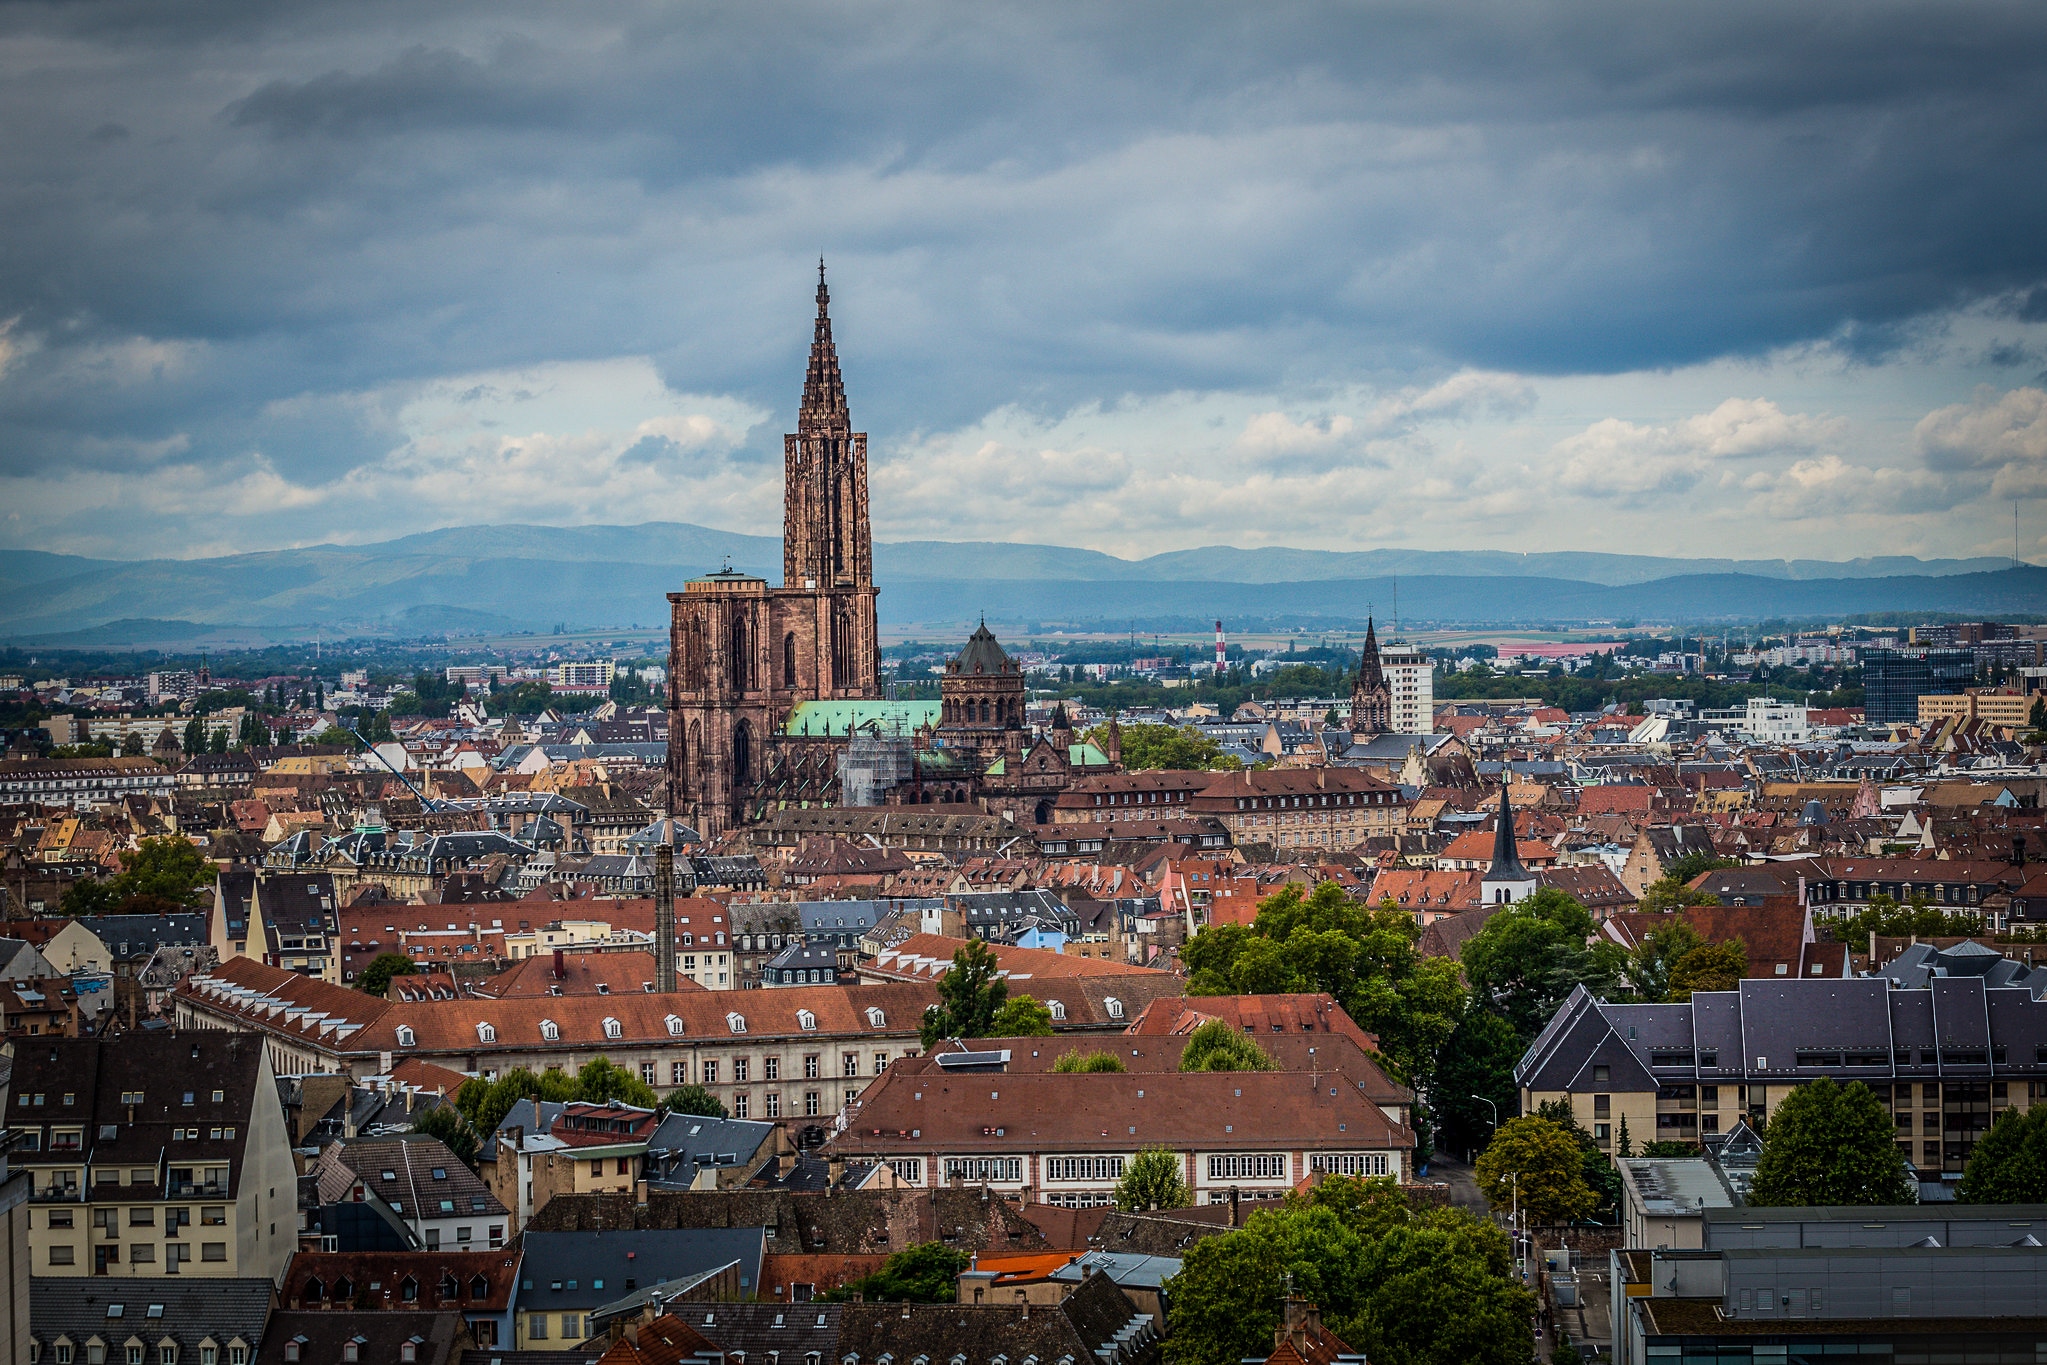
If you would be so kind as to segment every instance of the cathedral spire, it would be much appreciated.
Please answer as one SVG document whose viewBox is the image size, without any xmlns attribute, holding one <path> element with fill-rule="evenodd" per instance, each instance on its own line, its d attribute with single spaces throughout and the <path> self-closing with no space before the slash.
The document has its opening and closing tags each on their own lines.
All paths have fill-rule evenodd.
<svg viewBox="0 0 2047 1365">
<path fill-rule="evenodd" d="M 1509 881 L 1527 879 L 1527 873 L 1519 858 L 1514 825 L 1514 817 L 1508 785 L 1511 764 L 1503 760 L 1500 793 L 1500 811 L 1497 819 L 1494 858 L 1485 880 Z"/>
<path fill-rule="evenodd" d="M 850 434 L 850 420 L 843 380 L 831 332 L 824 260 L 820 257 L 814 339 L 809 358 L 797 428 L 798 436 Z"/>
</svg>

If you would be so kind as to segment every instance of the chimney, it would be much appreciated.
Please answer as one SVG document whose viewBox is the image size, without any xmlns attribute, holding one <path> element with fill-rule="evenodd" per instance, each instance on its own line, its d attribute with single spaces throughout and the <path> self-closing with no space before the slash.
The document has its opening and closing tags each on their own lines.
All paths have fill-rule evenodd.
<svg viewBox="0 0 2047 1365">
<path fill-rule="evenodd" d="M 828 1160 L 828 1191 L 837 1189 L 843 1182 L 846 1172 L 846 1160 L 842 1153 L 835 1152 Z"/>
<path fill-rule="evenodd" d="M 1232 1186 L 1229 1192 L 1230 1227 L 1234 1229 L 1242 1227 L 1240 1188 Z"/>
<path fill-rule="evenodd" d="M 2014 866 L 2024 867 L 2025 859 L 2025 848 L 2026 840 L 2024 834 L 2016 834 L 2012 836 L 2013 860 Z"/>
<path fill-rule="evenodd" d="M 675 907 L 674 864 L 673 847 L 663 821 L 656 824 L 664 832 L 655 854 L 656 988 L 658 993 L 672 993 L 677 989 L 674 920 Z"/>
</svg>

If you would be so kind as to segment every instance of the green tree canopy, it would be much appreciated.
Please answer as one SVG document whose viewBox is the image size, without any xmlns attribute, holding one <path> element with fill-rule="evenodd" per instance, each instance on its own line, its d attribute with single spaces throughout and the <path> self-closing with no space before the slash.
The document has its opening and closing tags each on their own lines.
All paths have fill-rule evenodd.
<svg viewBox="0 0 2047 1365">
<path fill-rule="evenodd" d="M 1644 1001 L 1664 1001 L 1670 994 L 1670 975 L 1675 962 L 1694 949 L 1703 946 L 1704 940 L 1686 920 L 1673 913 L 1665 922 L 1650 930 L 1629 956 L 1625 969 L 1627 984 L 1633 995 Z"/>
<path fill-rule="evenodd" d="M 375 957 L 358 976 L 357 989 L 374 996 L 386 996 L 392 978 L 417 974 L 420 969 L 411 957 L 399 953 L 382 953 Z"/>
<path fill-rule="evenodd" d="M 940 1242 L 919 1243 L 889 1256 L 879 1271 L 820 1296 L 824 1301 L 847 1301 L 857 1292 L 867 1301 L 926 1303 L 950 1303 L 957 1299 L 958 1276 L 969 1267 L 971 1257 Z"/>
<path fill-rule="evenodd" d="M 1892 1118 L 1866 1085 L 1855 1081 L 1844 1086 L 1828 1077 L 1795 1088 L 1770 1116 L 1748 1203 L 1758 1206 L 1834 1206 L 1902 1204 L 1916 1202 L 1903 1157 L 1896 1144 Z"/>
<path fill-rule="evenodd" d="M 188 756 L 204 752 L 207 746 L 207 730 L 203 720 L 195 715 L 189 720 L 184 728 L 181 748 Z"/>
<path fill-rule="evenodd" d="M 1122 763 L 1127 771 L 1168 770 L 1206 770 L 1213 766 L 1220 754 L 1220 743 L 1193 728 L 1141 723 L 1120 727 Z M 1085 736 L 1099 748 L 1107 744 L 1107 725 L 1089 730 Z"/>
<path fill-rule="evenodd" d="M 1740 980 L 1747 974 L 1748 962 L 1745 944 L 1737 938 L 1729 941 L 1701 945 L 1688 951 L 1674 963 L 1671 970 L 1668 998 L 1674 1001 L 1688 1000 L 1692 991 L 1730 991 L 1738 988 Z"/>
<path fill-rule="evenodd" d="M 1738 859 L 1728 858 L 1704 850 L 1683 855 L 1668 865 L 1666 870 L 1667 876 L 1681 884 L 1688 883 L 1705 872 L 1742 865 Z"/>
<path fill-rule="evenodd" d="M 473 1077 L 456 1092 L 456 1104 L 476 1132 L 486 1134 L 494 1132 L 515 1103 L 522 1098 L 564 1103 L 585 1098 L 578 1079 L 554 1067 L 537 1073 L 521 1067 L 504 1073 L 494 1083 Z"/>
<path fill-rule="evenodd" d="M 419 1115 L 412 1124 L 411 1131 L 439 1139 L 465 1165 L 475 1169 L 479 1144 L 475 1133 L 470 1127 L 457 1107 L 453 1105 L 440 1105 Z"/>
<path fill-rule="evenodd" d="M 1574 988 L 1582 983 L 1599 995 L 1609 993 L 1625 971 L 1626 955 L 1618 945 L 1602 940 L 1587 946 L 1595 934 L 1594 920 L 1582 904 L 1558 890 L 1545 888 L 1494 914 L 1479 932 L 1463 944 L 1460 957 L 1474 994 L 1504 1015 L 1524 1043 L 1531 1040 Z"/>
<path fill-rule="evenodd" d="M 577 1098 L 595 1103 L 613 1100 L 640 1108 L 656 1109 L 660 1102 L 652 1087 L 633 1072 L 600 1057 L 588 1062 L 577 1072 L 576 1080 L 579 1091 Z"/>
<path fill-rule="evenodd" d="M 1253 925 L 1203 926 L 1182 949 L 1192 994 L 1324 992 L 1332 996 L 1360 1027 L 1378 1036 L 1382 1055 L 1398 1078 L 1418 1089 L 1428 1089 L 1437 1055 L 1463 1016 L 1465 989 L 1456 963 L 1444 958 L 1423 958 L 1417 949 L 1420 933 L 1412 915 L 1388 903 L 1372 909 L 1358 905 L 1336 883 L 1323 883 L 1308 894 L 1290 884 L 1261 901 Z"/>
<path fill-rule="evenodd" d="M 1598 1195 L 1586 1181 L 1580 1146 L 1570 1131 L 1542 1116 L 1525 1116 L 1503 1122 L 1494 1139 L 1480 1155 L 1475 1168 L 1479 1186 L 1496 1212 L 1518 1207 L 1529 1224 L 1563 1224 L 1588 1215 L 1598 1204 Z"/>
<path fill-rule="evenodd" d="M 661 1104 L 669 1113 L 710 1117 L 722 1119 L 728 1117 L 727 1110 L 720 1100 L 703 1085 L 694 1082 L 673 1090 Z"/>
<path fill-rule="evenodd" d="M 1935 907 L 1920 894 L 1903 906 L 1888 895 L 1879 893 L 1871 896 L 1867 908 L 1857 914 L 1829 922 L 1828 930 L 1836 941 L 1851 944 L 1866 944 L 1869 934 L 1891 937 L 1928 937 L 1974 935 L 1985 931 L 1982 916 L 1966 911 L 1944 911 Z"/>
<path fill-rule="evenodd" d="M 1052 1036 L 1052 1017 L 1048 1006 L 1029 995 L 1019 995 L 1006 1000 L 993 1016 L 988 1029 L 988 1036 L 1000 1037 Z"/>
<path fill-rule="evenodd" d="M 1363 1180 L 1330 1177 L 1303 1195 L 1289 1194 L 1282 1208 L 1255 1212 L 1243 1229 L 1195 1243 L 1169 1288 L 1175 1303 L 1174 1332 L 1165 1345 L 1171 1365 L 1228 1365 L 1269 1354 L 1286 1286 L 1316 1304 L 1333 1332 L 1374 1360 L 1406 1365 L 1522 1365 L 1531 1355 L 1533 1296 L 1514 1282 L 1509 1247 L 1501 1229 L 1455 1208 L 1417 1210 L 1391 1179 Z"/>
<path fill-rule="evenodd" d="M 2006 1109 L 1999 1113 L 1988 1134 L 1974 1145 L 1956 1195 L 1958 1202 L 1970 1204 L 1994 1204 L 2047 1203 L 2047 1104 L 2024 1110 Z"/>
<path fill-rule="evenodd" d="M 1124 1210 L 1187 1208 L 1192 1202 L 1192 1194 L 1184 1179 L 1181 1158 L 1173 1149 L 1161 1146 L 1143 1148 L 1129 1160 L 1114 1192 L 1116 1207 Z"/>
<path fill-rule="evenodd" d="M 1693 906 L 1719 905 L 1718 896 L 1690 888 L 1677 875 L 1667 874 L 1648 885 L 1638 905 L 1644 913 L 1672 913 L 1680 909 Z"/>
<path fill-rule="evenodd" d="M 1252 1038 L 1218 1017 L 1206 1021 L 1189 1034 L 1178 1068 L 1184 1072 L 1205 1071 L 1230 1072 L 1275 1070 L 1277 1064 Z"/>
<path fill-rule="evenodd" d="M 188 908 L 206 903 L 205 889 L 217 879 L 219 869 L 202 855 L 191 841 L 179 835 L 144 838 L 137 848 L 120 853 L 122 871 L 104 882 L 78 882 L 67 890 L 59 908 L 67 915 L 112 913 L 135 899 L 154 898 Z"/>
<path fill-rule="evenodd" d="M 1122 1073 L 1128 1070 L 1120 1056 L 1105 1050 L 1083 1053 L 1076 1049 L 1069 1049 L 1057 1058 L 1052 1069 L 1057 1074 L 1105 1073 Z"/>
<path fill-rule="evenodd" d="M 1442 1142 L 1459 1149 L 1476 1150 L 1490 1140 L 1495 1124 L 1514 1117 L 1519 1096 L 1513 1073 L 1523 1049 L 1510 1024 L 1498 1014 L 1480 1010 L 1468 1010 L 1439 1055 L 1430 1105 L 1441 1129 Z"/>
<path fill-rule="evenodd" d="M 928 1011 L 921 1025 L 921 1038 L 927 1048 L 946 1038 L 990 1037 L 992 1023 L 1006 1000 L 1007 989 L 994 956 L 984 941 L 972 938 L 954 953 L 951 968 L 938 981 L 939 1006 Z"/>
</svg>

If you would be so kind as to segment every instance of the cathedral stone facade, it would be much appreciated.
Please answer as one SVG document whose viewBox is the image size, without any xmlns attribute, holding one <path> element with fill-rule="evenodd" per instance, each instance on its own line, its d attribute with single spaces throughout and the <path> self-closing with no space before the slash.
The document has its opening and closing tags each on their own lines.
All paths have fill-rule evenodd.
<svg viewBox="0 0 2047 1365">
<path fill-rule="evenodd" d="M 730 569 L 689 581 L 681 593 L 671 593 L 669 788 L 672 811 L 711 838 L 757 816 L 776 732 L 799 702 L 878 699 L 880 670 L 868 497 L 866 434 L 852 431 L 842 375 L 832 337 L 823 269 L 820 265 L 815 326 L 796 432 L 785 437 L 784 577 L 781 586 Z"/>
</svg>

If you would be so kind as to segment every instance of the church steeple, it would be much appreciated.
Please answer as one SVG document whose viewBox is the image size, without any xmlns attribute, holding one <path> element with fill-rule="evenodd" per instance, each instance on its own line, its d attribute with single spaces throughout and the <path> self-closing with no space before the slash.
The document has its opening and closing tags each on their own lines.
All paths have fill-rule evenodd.
<svg viewBox="0 0 2047 1365">
<path fill-rule="evenodd" d="M 819 281 L 816 295 L 817 313 L 797 427 L 798 436 L 850 435 L 850 419 L 844 384 L 832 335 L 824 262 L 821 256 L 819 264 Z"/>
<path fill-rule="evenodd" d="M 1514 826 L 1514 817 L 1508 785 L 1510 766 L 1503 761 L 1500 794 L 1500 810 L 1497 822 L 1493 862 L 1484 880 L 1505 882 L 1526 880 L 1528 875 L 1519 858 Z"/>
<path fill-rule="evenodd" d="M 1374 620 L 1368 616 L 1368 627 L 1353 687 L 1351 725 L 1352 734 L 1376 735 L 1391 731 L 1391 691 L 1385 677 L 1376 636 Z"/>
</svg>

